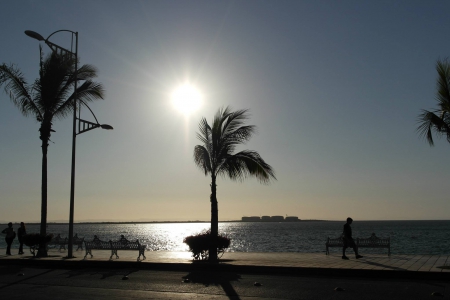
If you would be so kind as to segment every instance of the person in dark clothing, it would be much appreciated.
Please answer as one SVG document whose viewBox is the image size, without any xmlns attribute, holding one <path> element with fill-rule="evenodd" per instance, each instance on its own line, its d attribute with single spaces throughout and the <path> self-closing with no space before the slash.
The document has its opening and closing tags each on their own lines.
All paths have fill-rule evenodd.
<svg viewBox="0 0 450 300">
<path fill-rule="evenodd" d="M 5 240 L 7 244 L 6 254 L 9 255 L 11 255 L 10 249 L 11 251 L 11 245 L 16 235 L 16 234 L 13 228 L 12 229 L 13 224 L 10 222 L 9 224 L 8 222 L 8 227 L 3 230 L 2 233 L 5 234 L 6 234 L 5 239 Z"/>
<path fill-rule="evenodd" d="M 352 247 L 355 253 L 355 255 L 356 259 L 358 259 L 364 257 L 358 254 L 358 250 L 354 241 L 352 237 L 352 230 L 350 225 L 351 225 L 353 221 L 352 218 L 347 218 L 347 221 L 343 229 L 343 242 L 344 242 L 342 259 L 346 259 L 346 260 L 350 259 L 345 255 L 346 248 L 351 247 Z"/>
<path fill-rule="evenodd" d="M 18 231 L 19 250 L 19 252 L 18 254 L 24 254 L 23 249 L 23 236 L 26 235 L 26 228 L 23 221 L 22 223 L 21 221 Z"/>
</svg>

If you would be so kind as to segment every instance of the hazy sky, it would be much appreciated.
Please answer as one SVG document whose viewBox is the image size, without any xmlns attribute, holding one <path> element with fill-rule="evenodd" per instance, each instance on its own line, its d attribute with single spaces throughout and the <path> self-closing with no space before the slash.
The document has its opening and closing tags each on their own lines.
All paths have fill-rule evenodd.
<svg viewBox="0 0 450 300">
<path fill-rule="evenodd" d="M 77 136 L 75 221 L 113 221 L 210 220 L 210 180 L 193 163 L 193 149 L 199 142 L 196 137 L 199 120 L 204 117 L 211 121 L 218 108 L 229 105 L 235 109 L 249 108 L 252 116 L 248 123 L 258 126 L 258 133 L 242 149 L 256 150 L 275 169 L 278 180 L 264 186 L 251 178 L 241 183 L 218 178 L 219 220 L 236 220 L 243 216 L 292 215 L 304 219 L 343 220 L 350 215 L 354 220 L 449 219 L 450 145 L 442 138 L 432 148 L 416 133 L 417 117 L 421 109 L 435 109 L 436 60 L 450 55 L 449 19 L 450 1 L 143 1 L 50 1 L 2 1 L 0 12 L 1 36 L 0 63 L 17 63 L 30 83 L 38 77 L 39 57 L 39 42 L 25 35 L 24 30 L 33 30 L 46 37 L 57 30 L 66 29 L 79 32 L 79 54 L 82 64 L 94 64 L 99 70 L 98 81 L 105 85 L 106 99 L 90 105 L 100 122 L 113 125 L 114 131 L 97 129 Z M 42 156 L 38 122 L 22 115 L 2 89 L 0 95 L 0 221 L 40 221 L 41 160 Z M 72 118 L 55 121 L 48 154 L 48 221 L 68 221 L 69 213 Z M 170 100 L 172 90 L 188 81 L 203 93 L 203 105 L 187 118 L 174 108 Z M 50 39 L 55 43 L 70 49 L 70 34 L 62 31 Z M 87 111 L 82 110 L 82 119 L 93 120 Z M 41 43 L 46 54 L 51 50 Z"/>
</svg>

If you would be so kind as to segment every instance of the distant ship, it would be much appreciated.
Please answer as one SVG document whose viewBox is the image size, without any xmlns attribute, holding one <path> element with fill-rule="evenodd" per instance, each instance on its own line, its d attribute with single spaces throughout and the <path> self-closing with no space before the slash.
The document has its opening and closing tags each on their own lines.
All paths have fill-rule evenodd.
<svg viewBox="0 0 450 300">
<path fill-rule="evenodd" d="M 261 216 L 263 217 L 255 216 L 251 216 L 249 217 L 245 216 L 240 220 L 243 222 L 297 222 L 301 220 L 296 216 L 285 216 L 287 217 L 279 216 Z"/>
</svg>

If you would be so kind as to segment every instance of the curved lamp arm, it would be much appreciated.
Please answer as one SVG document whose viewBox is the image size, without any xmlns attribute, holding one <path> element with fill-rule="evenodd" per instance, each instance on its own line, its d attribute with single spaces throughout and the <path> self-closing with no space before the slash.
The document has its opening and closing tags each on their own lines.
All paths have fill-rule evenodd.
<svg viewBox="0 0 450 300">
<path fill-rule="evenodd" d="M 79 127 L 79 132 L 76 134 L 80 134 L 89 130 L 100 127 L 103 129 L 109 130 L 113 130 L 113 128 L 111 125 L 105 124 L 100 124 L 97 119 L 95 115 L 88 105 L 82 100 L 80 99 L 78 99 L 91 113 L 93 116 L 96 122 L 96 123 L 91 122 L 84 120 L 80 118 L 76 118 L 78 119 L 80 123 L 83 123 L 83 127 L 82 131 Z M 88 126 L 85 129 L 84 125 Z"/>
<path fill-rule="evenodd" d="M 54 52 L 58 52 L 58 49 L 61 53 L 64 52 L 69 53 L 77 57 L 77 53 L 67 49 L 66 49 L 49 41 L 49 38 L 55 34 L 59 32 L 70 32 L 72 35 L 72 43 L 73 41 L 73 36 L 74 34 L 77 42 L 78 34 L 79 33 L 69 30 L 64 30 L 58 30 L 49 35 L 46 39 L 41 35 L 35 31 L 27 30 L 25 32 L 26 35 L 39 41 L 44 41 Z"/>
</svg>

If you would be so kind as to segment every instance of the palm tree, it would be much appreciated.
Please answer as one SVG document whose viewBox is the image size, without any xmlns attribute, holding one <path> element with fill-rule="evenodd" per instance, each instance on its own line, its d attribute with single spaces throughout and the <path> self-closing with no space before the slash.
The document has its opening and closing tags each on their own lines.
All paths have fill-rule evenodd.
<svg viewBox="0 0 450 300">
<path fill-rule="evenodd" d="M 97 76 L 96 68 L 90 65 L 84 65 L 79 68 L 75 77 L 74 59 L 60 56 L 53 52 L 44 59 L 42 49 L 40 47 L 40 68 L 39 77 L 32 84 L 28 84 L 21 72 L 16 65 L 12 64 L 8 66 L 5 64 L 0 65 L 0 86 L 4 86 L 4 90 L 9 96 L 14 105 L 19 109 L 24 116 L 30 116 L 35 117 L 40 124 L 40 138 L 42 142 L 42 176 L 41 199 L 41 217 L 40 232 L 41 236 L 46 236 L 47 216 L 47 154 L 52 128 L 52 123 L 54 118 L 61 119 L 73 113 L 73 102 L 76 96 L 80 104 L 85 106 L 87 102 L 99 99 L 103 99 L 104 90 L 101 84 L 93 82 L 92 79 Z M 47 251 L 44 243 L 39 247 L 38 256 L 47 256 Z M 76 94 L 72 87 L 76 79 L 78 83 Z"/>
<path fill-rule="evenodd" d="M 207 175 L 211 174 L 211 235 L 213 243 L 209 246 L 209 261 L 217 261 L 217 248 L 215 245 L 215 239 L 218 235 L 218 204 L 216 194 L 216 180 L 219 175 L 230 178 L 232 180 L 242 181 L 249 176 L 254 176 L 263 184 L 269 183 L 271 179 L 276 179 L 274 170 L 269 166 L 256 151 L 246 150 L 233 154 L 237 145 L 247 142 L 255 132 L 256 127 L 252 125 L 244 126 L 244 122 L 248 117 L 248 110 L 240 110 L 233 112 L 228 106 L 224 109 L 219 109 L 215 116 L 211 127 L 204 117 L 199 124 L 199 132 L 196 137 L 204 144 L 195 146 L 194 151 L 194 160 L 197 166 Z"/>
<path fill-rule="evenodd" d="M 437 90 L 437 95 L 436 99 L 438 102 L 439 109 L 432 111 L 422 110 L 422 112 L 419 116 L 419 125 L 417 129 L 421 136 L 425 136 L 430 146 L 434 145 L 432 132 L 446 137 L 448 142 L 450 143 L 450 63 L 446 60 L 442 61 L 438 60 L 436 64 L 436 69 L 438 73 Z"/>
</svg>

